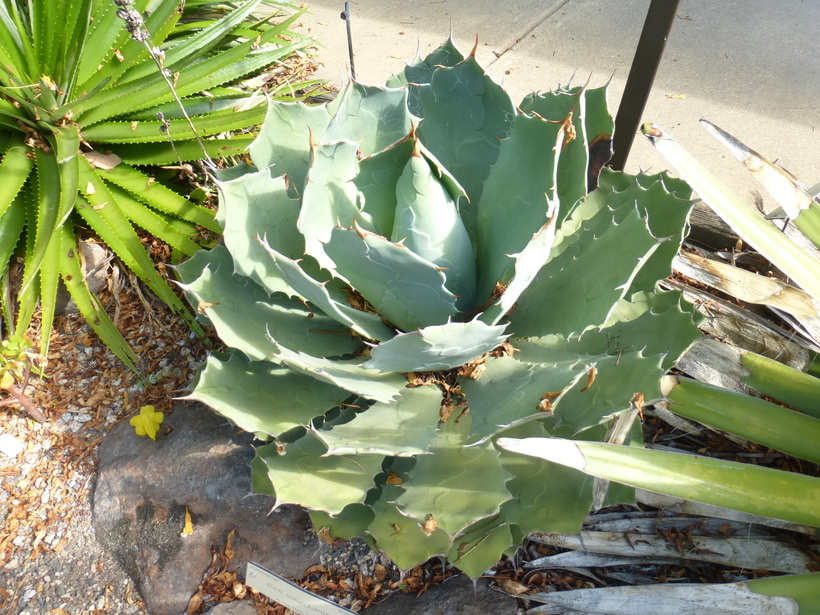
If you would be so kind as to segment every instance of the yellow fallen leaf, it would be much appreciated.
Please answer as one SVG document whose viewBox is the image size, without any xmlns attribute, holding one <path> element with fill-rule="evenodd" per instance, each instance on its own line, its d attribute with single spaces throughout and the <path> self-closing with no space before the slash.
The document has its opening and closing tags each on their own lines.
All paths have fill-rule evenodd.
<svg viewBox="0 0 820 615">
<path fill-rule="evenodd" d="M 165 417 L 162 412 L 156 412 L 153 405 L 142 406 L 139 414 L 130 419 L 130 425 L 134 427 L 137 435 L 146 435 L 156 441 L 156 434 Z"/>
<path fill-rule="evenodd" d="M 192 534 L 194 530 L 193 529 L 192 519 L 189 511 L 187 507 L 185 509 L 185 521 L 183 529 L 180 535 L 183 537 Z"/>
<path fill-rule="evenodd" d="M 666 97 L 672 99 L 685 99 L 685 95 L 683 94 L 667 94 Z"/>
</svg>

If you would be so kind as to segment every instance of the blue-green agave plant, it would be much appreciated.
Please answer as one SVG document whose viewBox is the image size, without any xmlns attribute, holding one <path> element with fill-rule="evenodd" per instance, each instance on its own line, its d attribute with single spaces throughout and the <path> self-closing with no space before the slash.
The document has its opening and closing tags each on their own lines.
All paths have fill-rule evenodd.
<svg viewBox="0 0 820 615">
<path fill-rule="evenodd" d="M 254 489 L 309 508 L 314 524 L 339 539 L 362 535 L 404 569 L 439 554 L 475 578 L 531 531 L 578 531 L 592 504 L 592 480 L 578 471 L 497 448 L 497 437 L 553 436 L 602 440 L 613 418 L 634 410 L 638 400 L 660 398 L 659 378 L 698 333 L 678 293 L 658 291 L 655 282 L 667 276 L 685 230 L 691 193 L 684 183 L 662 175 L 634 177 L 605 169 L 596 190 L 586 192 L 590 144 L 610 137 L 613 130 L 604 89 L 567 88 L 527 96 L 519 105 L 476 64 L 448 42 L 427 58 L 411 64 L 383 88 L 352 83 L 328 106 L 272 102 L 260 135 L 249 149 L 253 165 L 233 169 L 221 184 L 219 219 L 224 228 L 224 245 L 197 254 L 178 269 L 190 300 L 214 327 L 231 352 L 210 356 L 192 393 L 243 428 L 270 441 L 255 451 Z M 631 497 L 621 488 L 610 491 L 609 502 Z M 640 442 L 640 427 L 634 424 L 630 439 Z"/>
</svg>

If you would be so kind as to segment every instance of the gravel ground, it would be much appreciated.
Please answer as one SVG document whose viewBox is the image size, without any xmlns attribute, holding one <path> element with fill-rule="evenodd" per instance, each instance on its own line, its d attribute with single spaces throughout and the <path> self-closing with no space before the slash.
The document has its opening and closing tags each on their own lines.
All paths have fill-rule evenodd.
<svg viewBox="0 0 820 615">
<path fill-rule="evenodd" d="M 118 314 L 119 325 L 139 357 L 139 368 L 146 378 L 140 379 L 126 368 L 107 350 L 78 315 L 59 318 L 52 336 L 45 380 L 32 380 L 25 392 L 49 419 L 40 425 L 14 404 L 0 410 L 0 433 L 12 449 L 0 453 L 0 519 L 3 529 L 0 539 L 0 613 L 11 615 L 101 615 L 105 614 L 136 615 L 144 613 L 139 596 L 113 559 L 97 544 L 91 523 L 91 498 L 94 486 L 99 442 L 112 425 L 148 403 L 163 411 L 172 408 L 174 396 L 182 395 L 205 352 L 199 340 L 189 337 L 184 322 L 161 306 L 148 306 L 139 295 L 124 287 L 115 294 L 104 293 L 102 298 L 113 314 Z M 28 335 L 37 345 L 40 332 L 31 330 Z M 16 442 L 21 452 L 12 450 Z"/>
</svg>

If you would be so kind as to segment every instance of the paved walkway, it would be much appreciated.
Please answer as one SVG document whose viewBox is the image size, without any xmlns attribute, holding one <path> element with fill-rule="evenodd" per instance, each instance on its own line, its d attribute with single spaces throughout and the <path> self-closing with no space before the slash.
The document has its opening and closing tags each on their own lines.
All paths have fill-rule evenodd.
<svg viewBox="0 0 820 615">
<path fill-rule="evenodd" d="M 682 0 L 644 119 L 659 124 L 740 193 L 746 194 L 757 185 L 696 122 L 705 116 L 771 159 L 776 159 L 810 186 L 820 181 L 820 35 L 820 3 L 815 0 Z M 364 83 L 381 84 L 419 52 L 424 56 L 446 39 L 452 25 L 454 40 L 465 54 L 479 37 L 477 58 L 489 73 L 506 87 L 516 102 L 529 91 L 549 89 L 572 78 L 598 87 L 611 78 L 610 105 L 615 115 L 650 0 L 629 0 L 358 0 L 350 2 L 357 78 Z M 310 12 L 301 22 L 320 44 L 319 57 L 325 67 L 322 76 L 338 84 L 347 77 L 349 65 L 344 21 L 339 17 L 345 2 L 336 0 L 307 0 Z M 669 166 L 642 137 L 637 137 L 626 170 L 661 170 Z"/>
</svg>

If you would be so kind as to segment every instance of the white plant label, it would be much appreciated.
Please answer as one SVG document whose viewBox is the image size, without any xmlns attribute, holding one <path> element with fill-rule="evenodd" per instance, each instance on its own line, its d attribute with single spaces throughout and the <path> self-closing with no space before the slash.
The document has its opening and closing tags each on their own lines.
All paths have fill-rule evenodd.
<svg viewBox="0 0 820 615">
<path fill-rule="evenodd" d="M 246 582 L 253 590 L 263 593 L 269 598 L 293 611 L 299 615 L 356 615 L 353 611 L 340 606 L 299 586 L 253 562 L 248 562 L 246 573 Z"/>
</svg>

